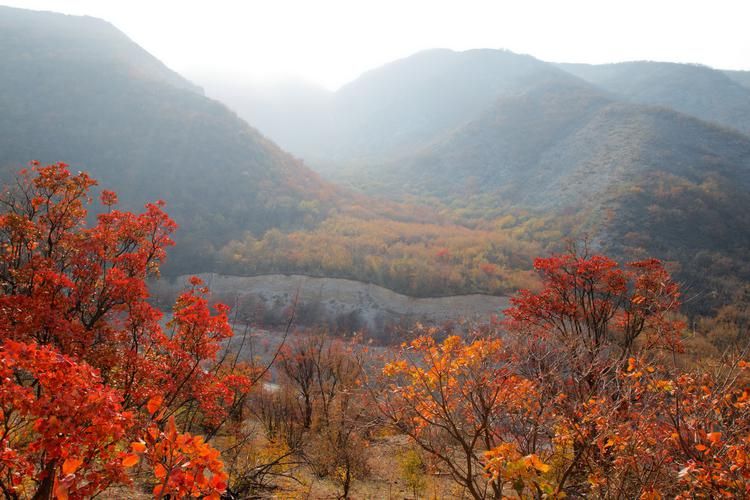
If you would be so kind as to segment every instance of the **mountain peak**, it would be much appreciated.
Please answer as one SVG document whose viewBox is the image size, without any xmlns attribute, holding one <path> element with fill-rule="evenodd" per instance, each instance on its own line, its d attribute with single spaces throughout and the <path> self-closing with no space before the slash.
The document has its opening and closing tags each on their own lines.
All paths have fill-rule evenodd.
<svg viewBox="0 0 750 500">
<path fill-rule="evenodd" d="M 169 68 L 134 42 L 111 23 L 95 17 L 70 15 L 44 11 L 36 11 L 0 6 L 0 46 L 5 53 L 4 58 L 14 58 L 16 63 L 33 62 L 40 70 L 58 68 L 64 63 L 74 69 L 86 64 L 106 65 L 111 70 L 126 72 L 132 76 L 170 85 L 201 94 L 201 89 Z"/>
</svg>

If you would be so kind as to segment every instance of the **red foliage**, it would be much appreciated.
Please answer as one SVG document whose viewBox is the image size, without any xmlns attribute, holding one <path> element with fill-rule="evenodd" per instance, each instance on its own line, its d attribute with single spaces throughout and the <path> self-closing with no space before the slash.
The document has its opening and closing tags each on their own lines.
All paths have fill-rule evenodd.
<svg viewBox="0 0 750 500">
<path fill-rule="evenodd" d="M 119 455 L 124 443 L 138 440 L 148 426 L 165 426 L 169 416 L 192 411 L 192 421 L 206 426 L 221 425 L 235 398 L 235 391 L 248 389 L 251 380 L 245 375 L 211 368 L 210 363 L 217 355 L 221 341 L 231 336 L 226 306 L 217 305 L 213 314 L 207 302 L 207 291 L 197 282 L 177 300 L 168 336 L 159 324 L 163 314 L 148 303 L 147 277 L 157 275 L 176 225 L 163 210 L 163 201 L 147 205 L 144 214 L 116 210 L 117 196 L 105 190 L 100 198 L 108 211 L 97 216 L 95 225 L 87 226 L 88 191 L 97 183 L 83 172 L 73 176 L 64 163 L 23 170 L 15 188 L 6 190 L 0 199 L 4 210 L 0 216 L 0 392 L 0 438 L 3 450 L 0 456 L 0 487 L 6 496 L 45 495 L 88 497 L 115 483 L 128 481 L 125 470 L 130 463 Z M 190 437 L 191 446 L 184 445 L 180 434 L 180 453 L 194 460 L 216 455 L 209 446 Z M 222 482 L 199 486 L 203 494 L 221 493 Z M 211 461 L 210 470 L 221 470 Z M 35 482 L 22 481 L 26 476 Z"/>
<path fill-rule="evenodd" d="M 138 464 L 140 453 L 153 470 L 157 483 L 153 490 L 154 496 L 159 499 L 167 495 L 171 498 L 198 497 L 218 500 L 221 492 L 225 490 L 228 476 L 223 469 L 223 464 L 219 458 L 219 452 L 206 444 L 201 436 L 193 436 L 189 433 L 178 433 L 174 417 L 170 417 L 163 432 L 154 425 L 150 426 L 144 436 L 144 440 L 131 443 L 131 452 L 123 458 L 122 463 L 126 468 Z"/>
<path fill-rule="evenodd" d="M 554 337 L 564 342 L 579 343 L 592 356 L 605 347 L 619 346 L 622 359 L 633 350 L 635 341 L 645 332 L 647 338 L 643 348 L 660 347 L 679 348 L 678 334 L 682 324 L 671 320 L 669 314 L 679 310 L 679 289 L 659 260 L 653 259 L 630 263 L 623 268 L 610 258 L 601 255 L 585 256 L 570 253 L 535 260 L 535 268 L 542 274 L 543 290 L 538 293 L 523 290 L 511 300 L 512 307 L 504 311 L 509 320 L 508 325 L 511 330 L 522 330 L 546 337 Z"/>
</svg>

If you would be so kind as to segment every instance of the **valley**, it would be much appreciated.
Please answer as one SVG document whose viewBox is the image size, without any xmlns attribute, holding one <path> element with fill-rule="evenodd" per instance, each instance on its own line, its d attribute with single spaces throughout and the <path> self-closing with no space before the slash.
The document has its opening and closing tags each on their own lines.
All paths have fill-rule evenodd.
<svg viewBox="0 0 750 500">
<path fill-rule="evenodd" d="M 738 10 L 710 6 L 600 5 L 458 2 L 210 2 L 95 2 L 56 0 L 50 13 L 48 0 L 6 0 L 23 8 L 0 6 L 0 495 L 5 500 L 117 499 L 130 498 L 232 500 L 270 498 L 624 499 L 750 498 L 750 75 Z M 513 38 L 531 53 L 496 47 Z M 710 43 L 721 44 L 720 56 L 708 57 Z M 712 65 L 684 63 L 696 55 Z"/>
<path fill-rule="evenodd" d="M 298 82 L 263 89 L 209 80 L 206 88 L 175 73 L 105 21 L 1 8 L 2 54 L 0 137 L 0 172 L 6 181 L 29 160 L 64 161 L 97 177 L 104 189 L 117 188 L 124 207 L 131 209 L 161 198 L 180 227 L 164 271 L 169 276 L 210 272 L 237 275 L 283 273 L 360 280 L 414 297 L 477 294 L 505 295 L 537 285 L 531 259 L 561 250 L 572 241 L 588 240 L 598 249 L 626 260 L 649 255 L 668 261 L 691 294 L 709 298 L 700 313 L 733 301 L 750 275 L 743 257 L 750 233 L 746 205 L 750 190 L 750 119 L 750 91 L 741 83 L 745 75 L 689 65 L 642 63 L 596 66 L 555 64 L 505 50 L 427 50 L 373 69 L 333 93 Z"/>
</svg>

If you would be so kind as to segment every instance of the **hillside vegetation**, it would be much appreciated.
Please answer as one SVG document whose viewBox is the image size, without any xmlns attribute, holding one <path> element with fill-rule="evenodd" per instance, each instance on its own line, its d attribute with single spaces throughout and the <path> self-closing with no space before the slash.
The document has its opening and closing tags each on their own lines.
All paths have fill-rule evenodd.
<svg viewBox="0 0 750 500">
<path fill-rule="evenodd" d="M 97 176 L 103 186 L 118 188 L 127 207 L 139 207 L 148 200 L 165 199 L 181 229 L 178 240 L 185 244 L 174 260 L 177 268 L 192 269 L 212 263 L 212 247 L 227 241 L 240 230 L 263 231 L 272 227 L 300 227 L 313 202 L 325 208 L 335 189 L 250 127 L 225 106 L 196 93 L 193 86 L 167 68 L 109 24 L 97 19 L 0 8 L 0 64 L 4 68 L 0 75 L 0 165 L 5 167 L 5 180 L 29 160 L 63 161 Z"/>
<path fill-rule="evenodd" d="M 287 136 L 316 167 L 349 186 L 348 190 L 323 179 L 301 161 L 289 155 L 223 105 L 208 98 L 105 21 L 0 8 L 3 71 L 0 75 L 0 164 L 6 177 L 30 159 L 65 162 L 98 176 L 103 187 L 118 187 L 125 207 L 139 207 L 147 200 L 163 198 L 181 229 L 167 274 L 219 271 L 243 276 L 282 272 L 357 279 L 423 297 L 459 293 L 507 293 L 529 284 L 531 256 L 563 247 L 565 239 L 582 237 L 622 258 L 648 254 L 671 261 L 692 292 L 727 300 L 749 276 L 741 256 L 749 232 L 744 209 L 750 184 L 750 139 L 739 131 L 748 90 L 739 83 L 743 75 L 698 66 L 643 63 L 603 66 L 553 65 L 525 55 L 489 49 L 458 52 L 442 49 L 422 52 L 372 70 L 332 94 L 300 84 L 269 89 L 246 101 L 243 110 L 280 132 L 288 122 Z M 270 105 L 284 103 L 277 115 Z"/>
<path fill-rule="evenodd" d="M 489 239 L 486 231 L 457 226 L 435 210 L 380 201 L 339 188 L 325 180 L 262 135 L 225 106 L 206 97 L 108 23 L 96 19 L 0 8 L 0 61 L 5 71 L 0 72 L 0 171 L 6 181 L 29 160 L 64 161 L 74 169 L 90 171 L 104 188 L 117 188 L 125 208 L 138 208 L 149 200 L 164 199 L 179 228 L 166 274 L 222 270 L 240 275 L 273 272 L 302 272 L 365 280 L 405 293 L 424 295 L 508 290 L 526 281 L 533 251 L 542 247 L 512 227 Z M 375 253 L 372 244 L 351 244 L 350 230 L 371 241 L 376 230 L 397 235 L 388 251 Z M 512 242 L 500 251 L 494 249 L 497 241 Z M 480 269 L 491 265 L 499 271 L 485 272 Z M 452 258 L 441 257 L 443 248 Z M 351 229 L 339 232 L 342 224 Z"/>
<path fill-rule="evenodd" d="M 91 224 L 86 220 L 95 180 L 85 173 L 72 174 L 64 164 L 36 165 L 0 193 L 0 423 L 4 429 L 0 489 L 6 498 L 136 498 L 148 494 L 159 500 L 178 498 L 339 497 L 431 494 L 440 497 L 500 500 L 513 490 L 521 497 L 616 497 L 741 498 L 750 490 L 748 363 L 740 325 L 714 323 L 708 333 L 689 330 L 679 314 L 681 291 L 660 260 L 650 258 L 623 265 L 585 248 L 534 260 L 541 284 L 537 291 L 524 290 L 512 297 L 502 319 L 474 326 L 470 321 L 460 336 L 452 324 L 399 331 L 400 347 L 377 346 L 350 330 L 352 341 L 326 334 L 333 330 L 270 334 L 230 322 L 230 316 L 247 318 L 246 297 L 235 294 L 236 312 L 216 301 L 203 281 L 194 275 L 177 295 L 168 319 L 153 303 L 145 280 L 157 276 L 176 226 L 157 202 L 138 214 L 119 209 L 115 191 L 103 191 L 99 201 L 105 209 Z M 239 284 L 231 279 L 216 279 L 220 293 Z M 381 290 L 376 294 L 392 302 L 393 293 Z M 372 303 L 355 283 L 354 294 Z M 264 302 L 247 305 L 261 313 Z"/>
<path fill-rule="evenodd" d="M 474 227 L 523 210 L 538 218 L 574 222 L 564 226 L 569 235 L 588 235 L 592 242 L 621 257 L 652 255 L 671 261 L 690 293 L 726 301 L 750 276 L 741 251 L 750 235 L 744 209 L 750 188 L 750 139 L 747 135 L 750 113 L 750 90 L 742 85 L 744 72 L 724 72 L 698 65 L 640 62 L 605 65 L 554 65 L 511 52 L 490 50 L 459 52 L 440 50 L 419 53 L 367 73 L 331 95 L 328 117 L 352 133 L 333 134 L 327 154 L 310 162 L 326 176 L 375 196 L 429 205 L 457 223 Z M 324 153 L 327 143 L 323 136 L 316 154 Z M 483 71 L 487 72 L 477 85 L 472 78 Z"/>
<path fill-rule="evenodd" d="M 732 128 L 747 134 L 750 130 L 750 90 L 747 86 L 747 75 L 742 72 L 725 72 L 699 65 L 650 62 L 630 62 L 626 63 L 599 65 L 569 64 L 560 65 L 561 68 L 604 89 L 637 103 L 667 107 L 686 114 Z"/>
</svg>

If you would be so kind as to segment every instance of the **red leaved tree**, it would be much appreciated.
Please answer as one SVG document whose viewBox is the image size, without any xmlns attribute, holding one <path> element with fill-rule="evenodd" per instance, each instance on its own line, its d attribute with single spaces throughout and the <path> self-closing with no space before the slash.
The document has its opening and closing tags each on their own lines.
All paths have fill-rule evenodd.
<svg viewBox="0 0 750 500">
<path fill-rule="evenodd" d="M 608 257 L 573 252 L 535 260 L 535 267 L 542 277 L 543 287 L 539 293 L 524 291 L 511 300 L 512 307 L 505 311 L 505 324 L 509 345 L 515 357 L 514 370 L 535 383 L 541 406 L 548 417 L 540 434 L 549 436 L 544 459 L 553 466 L 549 478 L 556 494 L 581 495 L 588 494 L 638 496 L 669 472 L 664 466 L 664 456 L 656 453 L 648 434 L 653 431 L 654 405 L 644 404 L 653 397 L 646 398 L 629 373 L 636 358 L 664 362 L 680 351 L 683 325 L 676 316 L 679 308 L 679 289 L 660 261 L 654 259 L 620 265 Z M 621 440 L 627 443 L 621 450 L 612 444 Z"/>
<path fill-rule="evenodd" d="M 176 226 L 163 210 L 163 201 L 148 205 L 141 215 L 116 209 L 116 194 L 105 190 L 100 197 L 105 208 L 93 225 L 87 225 L 89 191 L 97 183 L 84 173 L 72 174 L 64 163 L 44 166 L 35 163 L 30 170 L 22 171 L 15 185 L 6 189 L 0 197 L 0 446 L 0 488 L 6 498 L 89 497 L 116 483 L 128 483 L 127 469 L 139 462 L 139 454 L 122 451 L 131 448 L 145 455 L 159 482 L 168 458 L 180 454 L 180 488 L 165 481 L 157 496 L 188 491 L 216 497 L 225 487 L 226 476 L 210 447 L 190 435 L 177 432 L 172 416 L 186 428 L 199 426 L 210 429 L 220 424 L 252 381 L 247 371 L 219 369 L 214 362 L 222 340 L 231 335 L 225 305 L 212 312 L 199 280 L 177 300 L 167 332 L 159 324 L 163 314 L 148 303 L 147 277 L 157 275 Z"/>
</svg>

